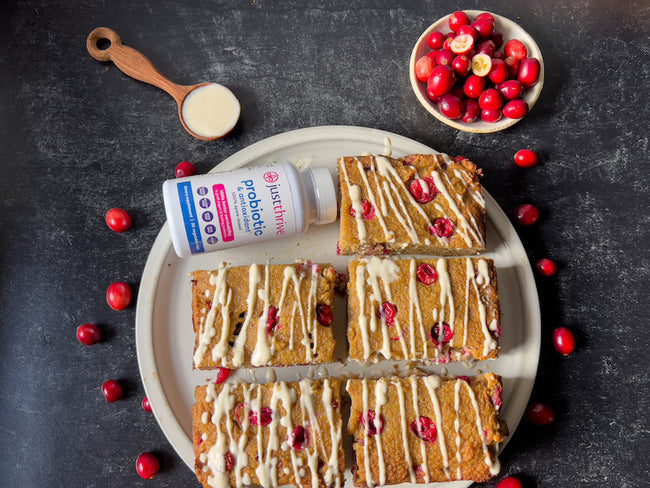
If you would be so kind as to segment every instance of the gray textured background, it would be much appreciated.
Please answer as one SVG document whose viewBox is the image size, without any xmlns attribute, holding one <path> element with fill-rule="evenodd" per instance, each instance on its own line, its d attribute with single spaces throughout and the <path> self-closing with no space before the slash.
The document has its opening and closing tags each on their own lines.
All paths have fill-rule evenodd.
<svg viewBox="0 0 650 488">
<path fill-rule="evenodd" d="M 149 250 L 164 219 L 160 186 L 181 159 L 194 161 L 201 172 L 253 142 L 292 129 L 328 124 L 376 127 L 407 136 L 445 152 L 467 155 L 485 169 L 484 185 L 507 213 L 524 201 L 543 209 L 539 224 L 519 231 L 532 261 L 550 256 L 561 265 L 556 278 L 538 280 L 543 319 L 543 352 L 533 397 L 556 407 L 556 423 L 542 429 L 523 422 L 502 456 L 503 474 L 520 474 L 527 487 L 647 486 L 650 475 L 648 295 L 649 221 L 648 117 L 650 1 L 511 2 L 339 1 L 65 1 L 5 0 L 0 3 L 0 485 L 19 487 L 199 486 L 167 441 L 152 416 L 139 409 L 143 391 L 138 372 L 134 341 L 134 306 L 120 313 L 110 310 L 103 299 L 108 283 L 121 279 L 137 286 Z M 474 136 L 437 123 L 418 103 L 408 83 L 408 60 L 413 43 L 432 21 L 459 8 L 489 10 L 517 21 L 535 38 L 545 57 L 546 83 L 540 100 L 524 121 L 502 133 Z M 85 37 L 100 24 L 117 30 L 126 44 L 144 52 L 164 74 L 181 84 L 215 80 L 231 88 L 242 103 L 242 118 L 233 133 L 219 142 L 201 142 L 186 135 L 179 122 L 173 100 L 156 88 L 129 79 L 113 66 L 92 60 L 85 49 Z M 550 342 L 551 331 L 560 324 L 576 330 L 578 351 L 569 358 L 558 357 Z M 134 228 L 123 236 L 108 231 L 103 220 L 108 207 L 125 207 L 134 218 Z M 161 472 L 154 481 L 142 481 L 133 469 L 137 454 L 152 449 L 161 459 Z M 91 348 L 81 346 L 75 339 L 76 326 L 85 322 L 99 323 L 107 340 Z M 511 162 L 513 153 L 524 146 L 539 149 L 544 162 L 534 169 L 520 170 Z M 98 388 L 110 376 L 126 384 L 126 398 L 109 406 Z"/>
</svg>

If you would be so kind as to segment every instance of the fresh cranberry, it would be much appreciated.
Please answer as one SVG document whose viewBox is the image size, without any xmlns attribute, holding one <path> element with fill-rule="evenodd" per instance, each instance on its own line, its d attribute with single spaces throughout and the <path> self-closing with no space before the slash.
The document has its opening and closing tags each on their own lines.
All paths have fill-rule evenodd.
<svg viewBox="0 0 650 488">
<path fill-rule="evenodd" d="M 456 34 L 452 32 L 446 34 L 446 38 L 443 44 L 442 50 L 443 49 L 451 50 L 451 44 L 456 36 Z"/>
<path fill-rule="evenodd" d="M 472 74 L 466 78 L 463 87 L 464 93 L 470 98 L 478 98 L 485 89 L 486 83 L 485 78 Z"/>
<path fill-rule="evenodd" d="M 451 328 L 446 322 L 442 322 L 442 328 L 440 322 L 436 322 L 432 328 L 430 333 L 430 337 L 433 343 L 437 348 L 441 348 L 445 344 L 449 343 L 454 336 L 454 332 Z"/>
<path fill-rule="evenodd" d="M 534 224 L 538 220 L 539 216 L 539 210 L 534 206 L 530 204 L 522 204 L 516 208 L 514 213 L 515 217 L 520 224 L 528 226 Z"/>
<path fill-rule="evenodd" d="M 494 22 L 486 18 L 482 18 L 477 20 L 470 25 L 476 30 L 479 38 L 484 39 L 489 39 L 493 35 L 494 29 Z"/>
<path fill-rule="evenodd" d="M 430 88 L 432 94 L 438 97 L 450 91 L 456 80 L 454 69 L 450 66 L 436 66 L 433 70 L 431 76 L 428 81 L 428 88 Z"/>
<path fill-rule="evenodd" d="M 504 50 L 506 56 L 515 58 L 520 61 L 524 59 L 528 56 L 528 51 L 525 45 L 519 40 L 515 39 L 512 39 L 505 43 Z"/>
<path fill-rule="evenodd" d="M 520 61 L 513 57 L 506 57 L 504 60 L 508 68 L 508 79 L 515 79 L 517 75 L 519 69 Z"/>
<path fill-rule="evenodd" d="M 526 418 L 531 422 L 537 425 L 547 425 L 553 422 L 555 417 L 555 414 L 553 410 L 550 406 L 537 402 L 532 402 L 529 406 L 526 411 Z"/>
<path fill-rule="evenodd" d="M 362 203 L 362 218 L 365 220 L 370 220 L 374 218 L 375 212 L 374 206 L 367 200 L 364 199 L 361 203 Z M 354 208 L 350 205 L 349 214 L 356 218 L 356 212 Z"/>
<path fill-rule="evenodd" d="M 471 98 L 465 101 L 465 112 L 461 118 L 461 122 L 470 123 L 475 122 L 479 118 L 481 111 L 478 103 L 475 99 Z"/>
<path fill-rule="evenodd" d="M 503 36 L 502 34 L 498 32 L 494 32 L 491 39 L 494 43 L 496 49 L 500 48 L 503 44 Z M 505 58 L 505 53 L 504 56 Z"/>
<path fill-rule="evenodd" d="M 500 93 L 494 88 L 489 88 L 484 91 L 480 96 L 478 101 L 479 105 L 482 110 L 497 110 L 501 108 L 503 104 L 503 100 Z"/>
<path fill-rule="evenodd" d="M 518 478 L 514 477 L 509 477 L 502 479 L 496 486 L 496 488 L 521 488 L 523 487 L 522 483 Z"/>
<path fill-rule="evenodd" d="M 544 258 L 539 260 L 536 264 L 536 269 L 537 267 L 538 272 L 544 276 L 550 276 L 554 275 L 557 271 L 557 266 L 554 261 Z"/>
<path fill-rule="evenodd" d="M 553 335 L 553 343 L 555 348 L 557 352 L 563 355 L 569 355 L 574 351 L 576 346 L 576 342 L 575 337 L 572 331 L 566 327 L 559 327 L 554 330 Z"/>
<path fill-rule="evenodd" d="M 106 297 L 107 302 L 112 309 L 117 311 L 122 310 L 128 307 L 131 301 L 132 297 L 131 289 L 127 283 L 123 282 L 115 282 L 108 286 Z"/>
<path fill-rule="evenodd" d="M 467 76 L 471 70 L 471 62 L 469 58 L 465 55 L 459 55 L 454 58 L 451 64 L 452 67 L 458 76 L 459 78 L 463 78 Z"/>
<path fill-rule="evenodd" d="M 498 84 L 506 81 L 508 77 L 508 68 L 504 61 L 499 59 L 492 59 L 492 67 L 488 75 L 488 77 L 493 83 Z"/>
<path fill-rule="evenodd" d="M 438 31 L 435 31 L 428 35 L 427 43 L 430 48 L 434 50 L 441 49 L 445 40 L 445 37 L 443 33 Z"/>
<path fill-rule="evenodd" d="M 123 397 L 123 390 L 121 386 L 117 381 L 113 380 L 106 380 L 102 385 L 101 389 L 104 396 L 109 403 L 113 403 Z"/>
<path fill-rule="evenodd" d="M 481 53 L 477 53 L 471 58 L 472 62 L 472 72 L 476 75 L 480 77 L 484 77 L 488 75 L 491 69 L 492 65 L 492 59 L 489 55 Z"/>
<path fill-rule="evenodd" d="M 233 454 L 229 451 L 224 455 L 225 467 L 226 471 L 231 471 L 235 465 L 235 459 Z"/>
<path fill-rule="evenodd" d="M 142 401 L 141 404 L 142 409 L 147 412 L 151 413 L 152 412 L 152 408 L 149 400 L 147 396 L 145 396 Z"/>
<path fill-rule="evenodd" d="M 523 149 L 514 154 L 514 159 L 516 164 L 521 167 L 527 168 L 532 167 L 536 165 L 538 161 L 538 155 L 534 151 L 527 149 Z"/>
<path fill-rule="evenodd" d="M 498 85 L 497 89 L 501 94 L 504 99 L 509 100 L 513 100 L 518 98 L 521 96 L 523 89 L 522 85 L 516 80 L 506 80 Z"/>
<path fill-rule="evenodd" d="M 517 76 L 517 80 L 521 83 L 524 88 L 528 88 L 532 86 L 537 82 L 539 78 L 540 68 L 540 64 L 538 60 L 534 58 L 526 58 L 522 60 L 521 59 Z"/>
<path fill-rule="evenodd" d="M 473 40 L 476 41 L 477 37 L 477 33 L 475 29 L 469 25 L 464 25 L 459 28 L 457 32 L 457 36 L 464 35 L 468 35 L 472 36 Z"/>
<path fill-rule="evenodd" d="M 502 387 L 498 385 L 497 385 L 491 394 L 490 399 L 497 412 L 499 412 L 501 408 L 503 403 L 502 398 Z"/>
<path fill-rule="evenodd" d="M 452 221 L 448 219 L 444 218 L 437 218 L 429 227 L 430 233 L 438 237 L 444 238 L 449 237 L 453 234 L 454 230 L 454 225 Z"/>
<path fill-rule="evenodd" d="M 249 421 L 251 425 L 256 425 L 265 426 L 269 425 L 272 421 L 272 410 L 269 406 L 261 407 L 258 419 L 258 412 L 251 410 L 249 413 Z"/>
<path fill-rule="evenodd" d="M 481 120 L 485 122 L 492 123 L 499 121 L 502 117 L 502 110 L 500 109 L 492 110 L 486 109 L 481 111 Z"/>
<path fill-rule="evenodd" d="M 437 65 L 443 66 L 447 65 L 451 65 L 455 55 L 451 50 L 443 48 L 444 49 L 439 50 L 436 56 L 435 60 Z"/>
<path fill-rule="evenodd" d="M 465 12 L 461 11 L 456 11 L 449 16 L 448 23 L 449 27 L 453 32 L 457 32 L 460 27 L 464 25 L 469 25 L 471 21 L 469 17 Z"/>
<path fill-rule="evenodd" d="M 491 57 L 493 56 L 495 49 L 495 45 L 493 41 L 489 39 L 483 41 L 479 44 L 477 49 L 478 53 L 485 54 Z"/>
<path fill-rule="evenodd" d="M 512 100 L 507 102 L 503 108 L 503 115 L 508 118 L 513 119 L 519 119 L 525 116 L 528 112 L 529 108 L 528 103 L 521 99 Z"/>
<path fill-rule="evenodd" d="M 425 285 L 429 285 L 435 283 L 438 279 L 438 273 L 429 263 L 423 263 L 418 266 L 416 273 L 417 279 Z"/>
<path fill-rule="evenodd" d="M 446 94 L 439 97 L 437 104 L 438 108 L 443 115 L 448 118 L 453 120 L 461 118 L 464 113 L 464 105 L 461 99 L 451 94 Z"/>
<path fill-rule="evenodd" d="M 427 53 L 426 56 L 430 58 L 435 62 L 436 57 L 439 50 L 440 49 L 434 49 L 436 50 L 432 50 Z M 435 64 L 434 65 L 435 67 Z"/>
<path fill-rule="evenodd" d="M 387 326 L 392 326 L 394 323 L 395 317 L 397 313 L 397 307 L 393 304 L 389 302 L 383 302 L 380 307 L 377 313 L 378 317 L 385 322 Z"/>
<path fill-rule="evenodd" d="M 268 309 L 267 319 L 266 324 L 267 332 L 271 333 L 274 331 L 278 323 L 279 313 L 278 315 L 278 310 L 275 306 L 271 305 Z"/>
<path fill-rule="evenodd" d="M 316 307 L 316 316 L 319 323 L 324 326 L 331 326 L 333 319 L 333 315 L 331 307 L 328 305 L 323 303 L 319 303 Z"/>
<path fill-rule="evenodd" d="M 418 80 L 422 82 L 427 82 L 436 63 L 432 57 L 424 56 L 417 60 L 415 67 L 415 73 Z"/>
<path fill-rule="evenodd" d="M 101 338 L 101 332 L 99 328 L 94 324 L 87 323 L 82 325 L 78 326 L 76 333 L 77 338 L 82 344 L 90 346 L 100 342 Z"/>
<path fill-rule="evenodd" d="M 437 429 L 435 424 L 432 419 L 425 416 L 422 416 L 410 423 L 410 429 L 417 437 L 426 442 L 435 442 L 437 435 Z"/>
<path fill-rule="evenodd" d="M 363 412 L 359 417 L 358 422 L 361 423 L 364 428 L 369 436 L 379 435 L 383 431 L 383 427 L 384 423 L 381 416 L 377 418 L 376 417 L 374 410 L 369 410 L 364 414 Z"/>
<path fill-rule="evenodd" d="M 492 56 L 494 61 L 494 59 L 503 60 L 506 58 L 505 54 L 501 51 L 495 51 Z"/>
<path fill-rule="evenodd" d="M 416 201 L 421 204 L 426 204 L 433 200 L 438 193 L 434 180 L 430 176 L 425 178 L 417 178 L 410 183 L 409 187 L 409 191 Z"/>
<path fill-rule="evenodd" d="M 151 479 L 158 473 L 159 469 L 159 461 L 153 453 L 149 452 L 144 452 L 137 457 L 136 464 L 136 469 L 138 473 L 142 478 L 147 479 Z"/>
<path fill-rule="evenodd" d="M 194 164 L 190 162 L 186 161 L 182 161 L 176 166 L 175 170 L 175 174 L 176 178 L 180 178 L 192 176 L 196 174 L 196 168 Z"/>
<path fill-rule="evenodd" d="M 290 440 L 292 449 L 300 451 L 309 444 L 309 432 L 304 426 L 300 425 L 294 428 L 289 440 Z"/>
<path fill-rule="evenodd" d="M 131 227 L 132 223 L 130 216 L 126 211 L 120 208 L 112 208 L 106 213 L 105 220 L 110 229 L 118 233 L 121 233 L 126 231 Z"/>
<path fill-rule="evenodd" d="M 475 21 L 477 20 L 486 19 L 494 23 L 495 21 L 494 17 L 491 13 L 487 12 L 483 12 L 476 16 Z"/>
<path fill-rule="evenodd" d="M 450 44 L 450 48 L 451 52 L 457 55 L 464 55 L 469 53 L 473 49 L 474 45 L 474 38 L 469 34 L 464 34 L 462 35 L 458 35 L 454 38 Z"/>
<path fill-rule="evenodd" d="M 224 367 L 218 367 L 216 373 L 216 377 L 214 383 L 218 385 L 223 383 L 229 377 L 232 372 L 232 370 Z"/>
</svg>

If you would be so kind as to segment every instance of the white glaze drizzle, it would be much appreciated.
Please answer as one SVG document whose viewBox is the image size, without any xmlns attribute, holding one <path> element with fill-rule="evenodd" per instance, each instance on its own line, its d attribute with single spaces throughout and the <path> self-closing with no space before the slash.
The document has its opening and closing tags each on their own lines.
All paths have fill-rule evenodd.
<svg viewBox="0 0 650 488">
<path fill-rule="evenodd" d="M 400 417 L 402 437 L 402 442 L 403 452 L 408 468 L 410 482 L 414 484 L 417 480 L 415 473 L 412 466 L 412 458 L 411 458 L 408 440 L 408 430 L 406 422 L 406 413 L 404 392 L 401 379 L 397 378 L 392 381 L 392 383 L 397 389 L 398 400 L 400 409 Z"/>
<path fill-rule="evenodd" d="M 381 419 L 381 409 L 387 402 L 387 386 L 385 378 L 380 378 L 375 385 L 375 413 L 377 419 Z M 386 467 L 384 459 L 382 440 L 381 434 L 375 436 L 376 450 L 378 458 L 379 476 L 379 485 L 382 486 L 386 484 Z"/>
<path fill-rule="evenodd" d="M 409 378 L 411 386 L 413 406 L 416 419 L 419 419 L 420 415 L 418 401 L 418 382 L 416 376 L 412 376 Z M 424 483 L 430 483 L 430 477 L 428 467 L 428 458 L 425 443 L 420 441 L 420 450 L 422 461 L 421 465 L 423 469 L 424 475 Z"/>
<path fill-rule="evenodd" d="M 372 488 L 375 486 L 370 468 L 369 449 L 368 445 L 369 441 L 368 429 L 367 427 L 363 429 L 364 437 L 363 447 L 364 455 L 364 463 L 367 487 Z M 363 406 L 362 415 L 366 415 L 369 409 L 369 396 L 367 379 L 363 378 L 362 381 L 362 398 Z M 366 421 L 370 421 L 369 417 Z"/>
<path fill-rule="evenodd" d="M 478 288 L 478 279 L 481 278 L 480 273 L 478 278 L 474 274 L 474 268 L 470 258 L 465 258 L 469 261 L 467 265 L 468 276 L 471 268 L 471 282 L 477 298 L 477 303 L 479 314 L 479 320 L 484 338 L 482 356 L 487 356 L 491 351 L 497 347 L 497 342 L 492 336 L 489 329 L 487 321 L 487 311 Z M 484 266 L 488 266 L 486 262 Z"/>
<path fill-rule="evenodd" d="M 494 475 L 498 474 L 500 470 L 500 464 L 498 458 L 492 459 L 487 443 L 480 416 L 479 407 L 474 393 L 468 382 L 464 381 L 462 382 L 466 384 L 467 391 L 470 397 L 471 402 L 475 412 L 475 421 L 478 435 L 481 441 L 484 458 L 486 464 L 489 468 L 490 473 Z"/>
<path fill-rule="evenodd" d="M 422 379 L 428 391 L 430 399 L 433 405 L 436 419 L 435 423 L 437 428 L 439 445 L 443 461 L 443 469 L 446 476 L 449 477 L 449 462 L 448 455 L 444 433 L 442 419 L 442 414 L 438 397 L 436 391 L 441 386 L 441 379 L 437 376 L 433 375 L 423 377 Z"/>
<path fill-rule="evenodd" d="M 247 309 L 248 313 L 247 313 L 239 335 L 235 341 L 233 348 L 233 357 L 232 361 L 235 366 L 239 366 L 243 364 L 244 360 L 244 348 L 247 338 L 247 333 L 248 327 L 252 319 L 252 313 L 255 308 L 257 297 L 257 290 L 261 278 L 260 273 L 259 266 L 254 263 L 249 267 L 249 292 L 246 301 Z"/>
<path fill-rule="evenodd" d="M 457 472 L 456 475 L 457 479 L 462 479 L 462 469 L 461 471 L 462 458 L 460 448 L 461 444 L 460 429 L 460 391 L 461 383 L 465 380 L 457 379 L 454 384 L 454 409 L 455 413 L 454 428 L 456 435 L 455 441 L 456 449 Z"/>
<path fill-rule="evenodd" d="M 270 288 L 270 265 L 264 266 L 264 289 L 257 289 L 263 304 L 263 310 L 261 315 L 258 320 L 257 327 L 257 335 L 254 349 L 251 356 L 251 364 L 254 366 L 262 366 L 268 363 L 272 355 L 272 351 L 267 340 L 267 322 L 269 310 Z"/>
</svg>

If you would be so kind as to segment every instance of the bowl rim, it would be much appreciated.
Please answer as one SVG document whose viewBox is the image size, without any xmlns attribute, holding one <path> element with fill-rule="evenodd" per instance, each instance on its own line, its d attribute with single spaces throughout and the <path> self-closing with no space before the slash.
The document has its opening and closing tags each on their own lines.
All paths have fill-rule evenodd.
<svg viewBox="0 0 650 488">
<path fill-rule="evenodd" d="M 450 119 L 441 114 L 435 103 L 430 100 L 426 94 L 426 83 L 420 82 L 415 75 L 415 64 L 418 59 L 431 49 L 425 43 L 430 33 L 436 30 L 450 31 L 447 23 L 450 13 L 442 17 L 433 23 L 421 34 L 412 51 L 409 63 L 409 76 L 412 88 L 418 100 L 428 112 L 440 121 L 449 126 L 462 131 L 474 133 L 492 133 L 507 129 L 525 118 L 513 119 L 503 118 L 499 121 L 494 123 L 479 121 L 468 124 L 460 121 Z M 482 13 L 489 13 L 494 16 L 495 23 L 500 26 L 507 26 L 508 30 L 517 32 L 516 37 L 512 36 L 504 39 L 504 43 L 513 38 L 519 39 L 527 45 L 529 57 L 537 58 L 540 64 L 539 78 L 536 84 L 528 90 L 523 99 L 528 103 L 529 111 L 533 108 L 539 97 L 544 83 L 544 75 L 545 71 L 542 53 L 533 37 L 518 24 L 511 20 L 498 14 L 483 10 L 462 10 L 472 18 Z"/>
</svg>

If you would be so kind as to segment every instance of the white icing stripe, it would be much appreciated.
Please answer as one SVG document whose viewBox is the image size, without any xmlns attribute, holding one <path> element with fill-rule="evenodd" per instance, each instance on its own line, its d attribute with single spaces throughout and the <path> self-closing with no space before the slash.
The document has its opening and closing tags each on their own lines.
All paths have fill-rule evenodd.
<svg viewBox="0 0 650 488">
<path fill-rule="evenodd" d="M 382 212 L 375 212 L 375 216 L 380 224 L 384 233 L 386 241 L 393 236 L 389 231 L 384 218 L 387 212 L 386 211 L 384 196 L 380 190 L 379 194 L 381 202 L 379 206 L 377 205 L 377 201 L 371 186 L 368 180 L 362 163 L 357 158 L 353 158 L 357 164 L 357 170 L 364 184 L 365 191 L 369 203 L 376 209 L 380 208 Z M 376 173 L 372 172 L 375 179 L 375 186 L 379 187 Z"/>
<path fill-rule="evenodd" d="M 427 376 L 422 378 L 423 381 L 428 391 L 430 399 L 433 405 L 436 419 L 435 423 L 436 425 L 440 449 L 443 460 L 443 469 L 446 476 L 449 477 L 449 461 L 443 427 L 442 416 L 439 400 L 436 393 L 436 389 L 440 387 L 441 381 L 439 376 Z"/>
<path fill-rule="evenodd" d="M 364 463 L 366 478 L 366 484 L 368 488 L 372 488 L 376 485 L 373 480 L 370 467 L 369 450 L 368 446 L 369 442 L 368 429 L 367 424 L 370 420 L 367 413 L 369 409 L 369 396 L 367 379 L 363 378 L 362 381 L 362 400 L 363 404 L 362 415 L 366 416 L 365 420 L 364 437 L 363 449 L 364 451 Z"/>
<path fill-rule="evenodd" d="M 377 381 L 375 385 L 375 418 L 379 420 L 381 419 L 381 409 L 387 402 L 387 387 L 386 380 L 382 378 Z M 386 483 L 386 467 L 384 459 L 382 440 L 382 435 L 380 434 L 375 436 L 376 452 L 377 450 L 379 473 L 379 485 L 384 486 Z"/>
<path fill-rule="evenodd" d="M 271 358 L 272 351 L 267 341 L 267 323 L 269 311 L 270 285 L 270 265 L 264 266 L 264 288 L 260 292 L 261 298 L 263 302 L 263 311 L 257 323 L 257 335 L 254 349 L 250 359 L 253 366 L 262 366 L 268 363 Z"/>
<path fill-rule="evenodd" d="M 462 471 L 461 469 L 462 459 L 460 447 L 461 446 L 460 427 L 460 391 L 461 383 L 465 380 L 457 379 L 454 385 L 454 409 L 455 413 L 454 428 L 456 435 L 455 443 L 456 445 L 456 451 L 457 471 L 456 476 L 458 480 L 462 480 Z"/>
<path fill-rule="evenodd" d="M 417 378 L 413 376 L 409 378 L 411 386 L 412 397 L 415 419 L 419 419 L 420 413 L 418 403 L 418 385 Z M 420 451 L 422 462 L 421 466 L 423 470 L 424 476 L 424 483 L 430 483 L 430 477 L 428 467 L 428 458 L 425 443 L 420 441 Z"/>
<path fill-rule="evenodd" d="M 416 483 L 417 479 L 412 465 L 412 460 L 408 440 L 408 430 L 406 422 L 406 412 L 404 392 L 401 379 L 397 378 L 392 381 L 392 385 L 397 388 L 398 399 L 399 403 L 402 438 L 402 444 L 403 452 L 408 468 L 409 476 L 411 483 Z"/>
<path fill-rule="evenodd" d="M 359 239 L 362 244 L 366 239 L 366 229 L 362 217 L 362 205 L 360 195 L 361 189 L 356 185 L 351 185 L 348 173 L 347 172 L 346 165 L 341 161 L 340 166 L 348 191 L 351 201 L 351 205 L 355 212 L 355 219 L 357 227 L 357 232 Z M 341 211 L 349 211 L 349 209 L 341 209 Z"/>
<path fill-rule="evenodd" d="M 255 308 L 257 297 L 257 290 L 261 278 L 258 264 L 252 264 L 249 269 L 249 292 L 246 301 L 247 309 L 248 313 L 247 313 L 239 335 L 235 341 L 233 348 L 233 363 L 236 367 L 242 365 L 244 361 L 244 348 L 247 338 L 248 327 L 252 319 L 252 313 Z"/>
<path fill-rule="evenodd" d="M 490 473 L 493 475 L 497 475 L 500 470 L 500 464 L 498 458 L 492 459 L 491 453 L 489 451 L 482 424 L 479 407 L 474 393 L 469 384 L 465 381 L 462 382 L 466 384 L 468 394 L 469 394 L 471 402 L 475 412 L 475 421 L 478 435 L 481 441 L 484 458 L 486 464 L 489 468 Z"/>
</svg>

